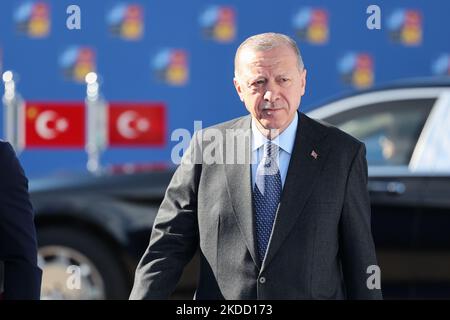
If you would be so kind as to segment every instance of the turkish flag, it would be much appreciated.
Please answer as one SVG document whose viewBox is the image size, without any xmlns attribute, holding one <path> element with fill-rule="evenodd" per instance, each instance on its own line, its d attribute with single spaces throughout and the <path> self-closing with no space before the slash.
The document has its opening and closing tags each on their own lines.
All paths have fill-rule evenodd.
<svg viewBox="0 0 450 320">
<path fill-rule="evenodd" d="M 24 140 L 25 148 L 84 148 L 85 142 L 85 107 L 83 102 L 26 102 L 24 113 Z"/>
<path fill-rule="evenodd" d="M 108 110 L 108 140 L 109 146 L 117 147 L 130 146 L 162 146 L 165 144 L 166 126 L 166 109 L 164 103 L 124 103 L 115 102 L 109 103 Z"/>
</svg>

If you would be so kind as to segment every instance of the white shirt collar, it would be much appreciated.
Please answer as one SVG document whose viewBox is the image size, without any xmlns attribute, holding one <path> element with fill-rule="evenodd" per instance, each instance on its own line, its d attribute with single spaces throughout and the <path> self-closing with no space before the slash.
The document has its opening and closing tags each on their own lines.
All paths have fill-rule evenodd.
<svg viewBox="0 0 450 320">
<path fill-rule="evenodd" d="M 298 112 L 296 112 L 294 118 L 287 128 L 278 136 L 272 142 L 276 144 L 283 150 L 289 154 L 291 154 L 294 145 L 296 134 L 298 122 Z M 252 130 L 252 151 L 258 150 L 262 146 L 269 140 L 259 131 L 256 125 L 256 121 L 252 118 L 251 128 Z"/>
</svg>

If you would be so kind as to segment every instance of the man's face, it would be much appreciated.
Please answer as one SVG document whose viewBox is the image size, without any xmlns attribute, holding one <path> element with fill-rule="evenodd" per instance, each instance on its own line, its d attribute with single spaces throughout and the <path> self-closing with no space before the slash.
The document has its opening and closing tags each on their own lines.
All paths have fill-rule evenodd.
<svg viewBox="0 0 450 320">
<path fill-rule="evenodd" d="M 255 51 L 251 49 L 244 49 L 240 52 L 237 63 L 237 77 L 234 78 L 234 84 L 241 100 L 256 121 L 259 128 L 263 133 L 268 130 L 273 129 L 278 129 L 280 133 L 287 128 L 293 119 L 300 104 L 301 98 L 305 94 L 306 76 L 306 70 L 299 71 L 297 57 L 292 48 L 285 46 L 281 46 L 265 51 Z"/>
</svg>

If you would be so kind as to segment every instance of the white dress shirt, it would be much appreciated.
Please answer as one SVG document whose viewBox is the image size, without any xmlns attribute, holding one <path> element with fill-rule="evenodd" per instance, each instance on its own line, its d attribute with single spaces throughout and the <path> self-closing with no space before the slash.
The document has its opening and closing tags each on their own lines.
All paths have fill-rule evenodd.
<svg viewBox="0 0 450 320">
<path fill-rule="evenodd" d="M 285 183 L 289 164 L 295 140 L 298 122 L 298 113 L 296 112 L 294 118 L 290 124 L 279 136 L 272 140 L 279 148 L 279 158 L 278 165 L 280 172 L 283 188 Z M 264 145 L 268 140 L 259 130 L 256 125 L 255 120 L 252 118 L 251 126 L 252 132 L 252 191 L 254 188 L 257 168 L 264 155 Z"/>
</svg>

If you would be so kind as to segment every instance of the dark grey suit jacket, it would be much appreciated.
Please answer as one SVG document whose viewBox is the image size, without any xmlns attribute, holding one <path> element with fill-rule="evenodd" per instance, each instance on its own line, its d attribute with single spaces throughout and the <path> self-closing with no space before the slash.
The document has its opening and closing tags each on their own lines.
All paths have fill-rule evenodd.
<svg viewBox="0 0 450 320">
<path fill-rule="evenodd" d="M 196 295 L 198 299 L 381 299 L 381 290 L 368 288 L 366 283 L 370 275 L 366 273 L 369 266 L 377 263 L 371 231 L 370 206 L 367 188 L 367 167 L 364 144 L 335 128 L 323 125 L 300 113 L 294 148 L 290 160 L 287 176 L 266 257 L 261 265 L 256 253 L 254 219 L 252 204 L 250 153 L 250 134 L 245 146 L 236 146 L 235 154 L 245 153 L 248 161 L 243 164 L 180 164 L 167 190 L 154 224 L 149 245 L 138 266 L 130 299 L 166 299 L 173 291 L 185 266 L 199 247 L 201 257 L 199 281 Z M 202 152 L 210 154 L 212 141 L 202 141 L 209 130 L 222 131 L 224 138 L 228 129 L 250 129 L 251 120 L 249 115 L 204 130 L 196 135 L 184 157 L 198 160 Z M 224 147 L 222 156 L 231 154 L 231 150 Z"/>
</svg>

